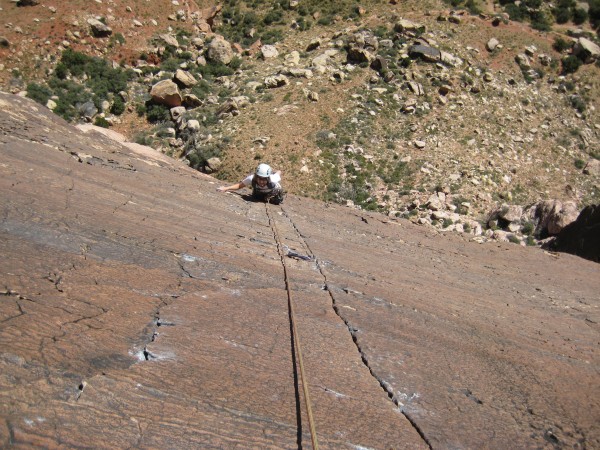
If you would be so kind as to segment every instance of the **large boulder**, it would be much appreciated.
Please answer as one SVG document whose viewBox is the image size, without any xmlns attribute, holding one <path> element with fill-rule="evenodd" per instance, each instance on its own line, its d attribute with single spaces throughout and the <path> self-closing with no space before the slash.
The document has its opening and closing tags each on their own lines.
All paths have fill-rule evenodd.
<svg viewBox="0 0 600 450">
<path fill-rule="evenodd" d="M 190 73 L 179 68 L 175 73 L 173 81 L 183 88 L 188 88 L 192 87 L 198 83 L 194 76 Z"/>
<path fill-rule="evenodd" d="M 208 59 L 214 62 L 227 65 L 232 61 L 234 55 L 232 47 L 230 43 L 226 39 L 221 36 L 217 35 L 210 43 L 208 47 L 207 55 Z"/>
<path fill-rule="evenodd" d="M 441 54 L 440 50 L 432 47 L 420 44 L 415 44 L 409 48 L 409 55 L 413 58 L 420 58 L 426 61 L 431 62 L 437 62 L 441 61 Z"/>
<path fill-rule="evenodd" d="M 106 37 L 110 36 L 113 32 L 111 28 L 102 22 L 93 18 L 89 18 L 87 22 L 91 30 L 91 34 L 95 37 Z"/>
<path fill-rule="evenodd" d="M 545 200 L 537 203 L 528 208 L 525 214 L 536 226 L 535 232 L 536 236 L 543 238 L 556 235 L 566 226 L 576 220 L 579 214 L 576 204 L 570 201 L 564 202 L 557 200 Z"/>
<path fill-rule="evenodd" d="M 574 254 L 579 256 L 596 262 L 600 262 L 600 205 L 589 205 L 583 209 L 576 220 L 563 228 L 558 234 L 554 240 L 550 242 L 546 247 L 552 250 Z"/>
<path fill-rule="evenodd" d="M 163 80 L 152 86 L 150 93 L 152 100 L 156 103 L 164 105 L 170 108 L 177 107 L 182 105 L 182 97 L 177 84 L 170 80 Z"/>
<path fill-rule="evenodd" d="M 583 37 L 580 37 L 576 42 L 573 48 L 573 53 L 586 63 L 592 63 L 600 58 L 600 46 L 599 46 L 590 40 Z"/>
</svg>

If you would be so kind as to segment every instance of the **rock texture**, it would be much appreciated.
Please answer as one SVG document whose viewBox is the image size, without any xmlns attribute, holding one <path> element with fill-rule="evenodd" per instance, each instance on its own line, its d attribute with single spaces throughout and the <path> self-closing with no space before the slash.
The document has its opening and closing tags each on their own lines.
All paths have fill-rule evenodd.
<svg viewBox="0 0 600 450">
<path fill-rule="evenodd" d="M 459 235 L 445 236 L 403 220 L 289 196 L 282 208 L 249 202 L 241 195 L 216 193 L 216 181 L 158 153 L 123 144 L 92 130 L 85 134 L 31 101 L 0 92 L 0 248 L 0 447 L 32 447 L 169 448 L 247 447 L 274 448 L 309 447 L 310 437 L 292 350 L 283 268 L 273 237 L 276 229 L 286 251 L 310 258 L 285 258 L 320 444 L 325 448 L 528 448 L 554 446 L 595 448 L 600 446 L 600 401 L 598 397 L 600 265 L 575 257 L 507 244 L 480 245 Z"/>
</svg>

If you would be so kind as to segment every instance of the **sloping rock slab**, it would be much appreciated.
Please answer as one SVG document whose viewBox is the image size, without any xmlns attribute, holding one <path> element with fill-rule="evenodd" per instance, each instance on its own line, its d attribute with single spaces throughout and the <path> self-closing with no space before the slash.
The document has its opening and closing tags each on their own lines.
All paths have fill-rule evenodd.
<svg viewBox="0 0 600 450">
<path fill-rule="evenodd" d="M 598 397 L 600 265 L 575 257 L 507 244 L 481 245 L 456 236 L 443 236 L 387 217 L 288 196 L 283 207 L 266 207 L 237 195 L 216 192 L 216 181 L 179 163 L 160 161 L 97 133 L 84 134 L 31 101 L 0 92 L 0 253 L 0 447 L 188 448 L 296 448 L 309 446 L 308 424 L 291 339 L 283 265 L 274 238 L 279 234 L 283 251 L 308 256 L 307 260 L 284 257 L 302 348 L 319 442 L 325 448 L 475 448 L 600 447 L 600 401 Z"/>
<path fill-rule="evenodd" d="M 33 447 L 156 448 L 296 448 L 310 445 L 309 430 L 292 347 L 283 269 L 264 205 L 244 202 L 240 197 L 215 192 L 215 180 L 174 161 L 167 163 L 96 133 L 82 133 L 37 104 L 15 96 L 0 93 L 0 201 L 3 210 L 0 225 L 0 419 L 0 447 Z M 369 448 L 426 448 L 424 441 L 384 393 L 363 362 L 346 328 L 334 311 L 315 262 L 288 261 L 297 274 L 293 300 L 298 303 L 298 321 L 319 441 L 324 447 Z M 281 234 L 291 232 L 283 223 Z"/>
</svg>

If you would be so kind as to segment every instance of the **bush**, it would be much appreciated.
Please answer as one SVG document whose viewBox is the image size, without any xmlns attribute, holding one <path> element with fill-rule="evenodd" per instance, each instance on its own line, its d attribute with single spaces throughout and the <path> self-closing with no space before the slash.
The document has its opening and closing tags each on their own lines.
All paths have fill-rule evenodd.
<svg viewBox="0 0 600 450">
<path fill-rule="evenodd" d="M 531 27 L 539 31 L 551 31 L 552 22 L 549 16 L 542 11 L 534 11 L 530 13 L 531 19 Z"/>
<path fill-rule="evenodd" d="M 55 68 L 54 73 L 54 74 L 57 78 L 62 80 L 66 79 L 69 73 L 69 71 L 64 63 L 58 63 Z"/>
<path fill-rule="evenodd" d="M 586 10 L 581 8 L 575 8 L 573 12 L 573 20 L 574 24 L 579 25 L 580 25 L 586 22 L 589 18 L 588 14 Z"/>
<path fill-rule="evenodd" d="M 523 11 L 523 8 L 518 6 L 513 3 L 509 3 L 505 8 L 505 12 L 509 14 L 510 20 L 522 22 L 526 16 L 526 12 Z"/>
<path fill-rule="evenodd" d="M 35 83 L 31 83 L 27 85 L 27 96 L 37 102 L 45 106 L 52 94 L 51 90 L 47 87 Z"/>
<path fill-rule="evenodd" d="M 588 13 L 590 22 L 595 29 L 600 25 L 600 0 L 588 0 L 589 8 Z"/>
<path fill-rule="evenodd" d="M 234 69 L 224 64 L 211 61 L 204 66 L 200 66 L 198 71 L 201 73 L 203 78 L 209 80 L 223 76 L 229 76 L 235 73 Z"/>
<path fill-rule="evenodd" d="M 587 109 L 587 105 L 584 99 L 581 97 L 577 95 L 573 95 L 570 99 L 572 107 L 576 109 L 579 113 L 583 113 Z"/>
<path fill-rule="evenodd" d="M 523 234 L 528 235 L 532 235 L 535 229 L 534 224 L 531 222 L 527 222 L 523 225 L 522 232 Z"/>
<path fill-rule="evenodd" d="M 104 117 L 98 116 L 95 118 L 94 125 L 105 128 L 109 128 L 110 124 Z"/>
<path fill-rule="evenodd" d="M 465 5 L 469 12 L 473 15 L 477 15 L 481 13 L 482 11 L 478 3 L 474 0 L 467 0 Z"/>
<path fill-rule="evenodd" d="M 560 53 L 564 52 L 572 47 L 572 43 L 565 40 L 560 37 L 556 37 L 552 46 L 554 50 Z"/>
<path fill-rule="evenodd" d="M 75 119 L 78 115 L 75 105 L 85 103 L 91 99 L 91 94 L 85 90 L 83 86 L 68 80 L 60 80 L 56 78 L 52 78 L 49 82 L 49 87 L 56 96 L 58 96 L 57 105 L 53 112 L 69 121 Z"/>
<path fill-rule="evenodd" d="M 110 110 L 111 113 L 118 116 L 122 114 L 125 110 L 125 104 L 121 97 L 117 96 L 115 98 Z"/>
<path fill-rule="evenodd" d="M 555 19 L 558 24 L 562 24 L 566 23 L 571 20 L 572 16 L 572 14 L 571 9 L 567 8 L 558 8 L 553 11 L 555 18 Z"/>
<path fill-rule="evenodd" d="M 562 59 L 562 70 L 565 74 L 578 72 L 577 71 L 582 64 L 582 61 L 574 55 L 570 55 Z"/>
<path fill-rule="evenodd" d="M 585 167 L 586 163 L 584 160 L 580 159 L 576 159 L 574 162 L 574 166 L 578 169 L 581 170 Z"/>
<path fill-rule="evenodd" d="M 146 117 L 149 122 L 153 123 L 157 123 L 166 121 L 170 120 L 170 113 L 169 108 L 163 105 L 151 103 L 152 104 L 146 105 Z"/>
</svg>

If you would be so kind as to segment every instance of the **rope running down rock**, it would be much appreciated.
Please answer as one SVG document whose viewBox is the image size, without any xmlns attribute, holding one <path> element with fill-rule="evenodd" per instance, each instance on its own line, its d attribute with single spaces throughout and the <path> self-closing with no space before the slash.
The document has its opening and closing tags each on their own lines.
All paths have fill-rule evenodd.
<svg viewBox="0 0 600 450">
<path fill-rule="evenodd" d="M 265 206 L 268 219 L 276 241 L 278 251 L 283 267 L 285 284 L 287 293 L 289 313 L 293 334 L 294 343 L 297 353 L 303 392 L 311 437 L 312 445 L 314 450 L 318 450 L 318 444 L 315 425 L 311 405 L 308 388 L 308 383 L 305 375 L 302 355 L 300 341 L 296 326 L 293 302 L 291 296 L 291 291 L 285 261 L 285 256 L 277 228 L 276 224 L 271 214 L 268 201 Z"/>
</svg>

